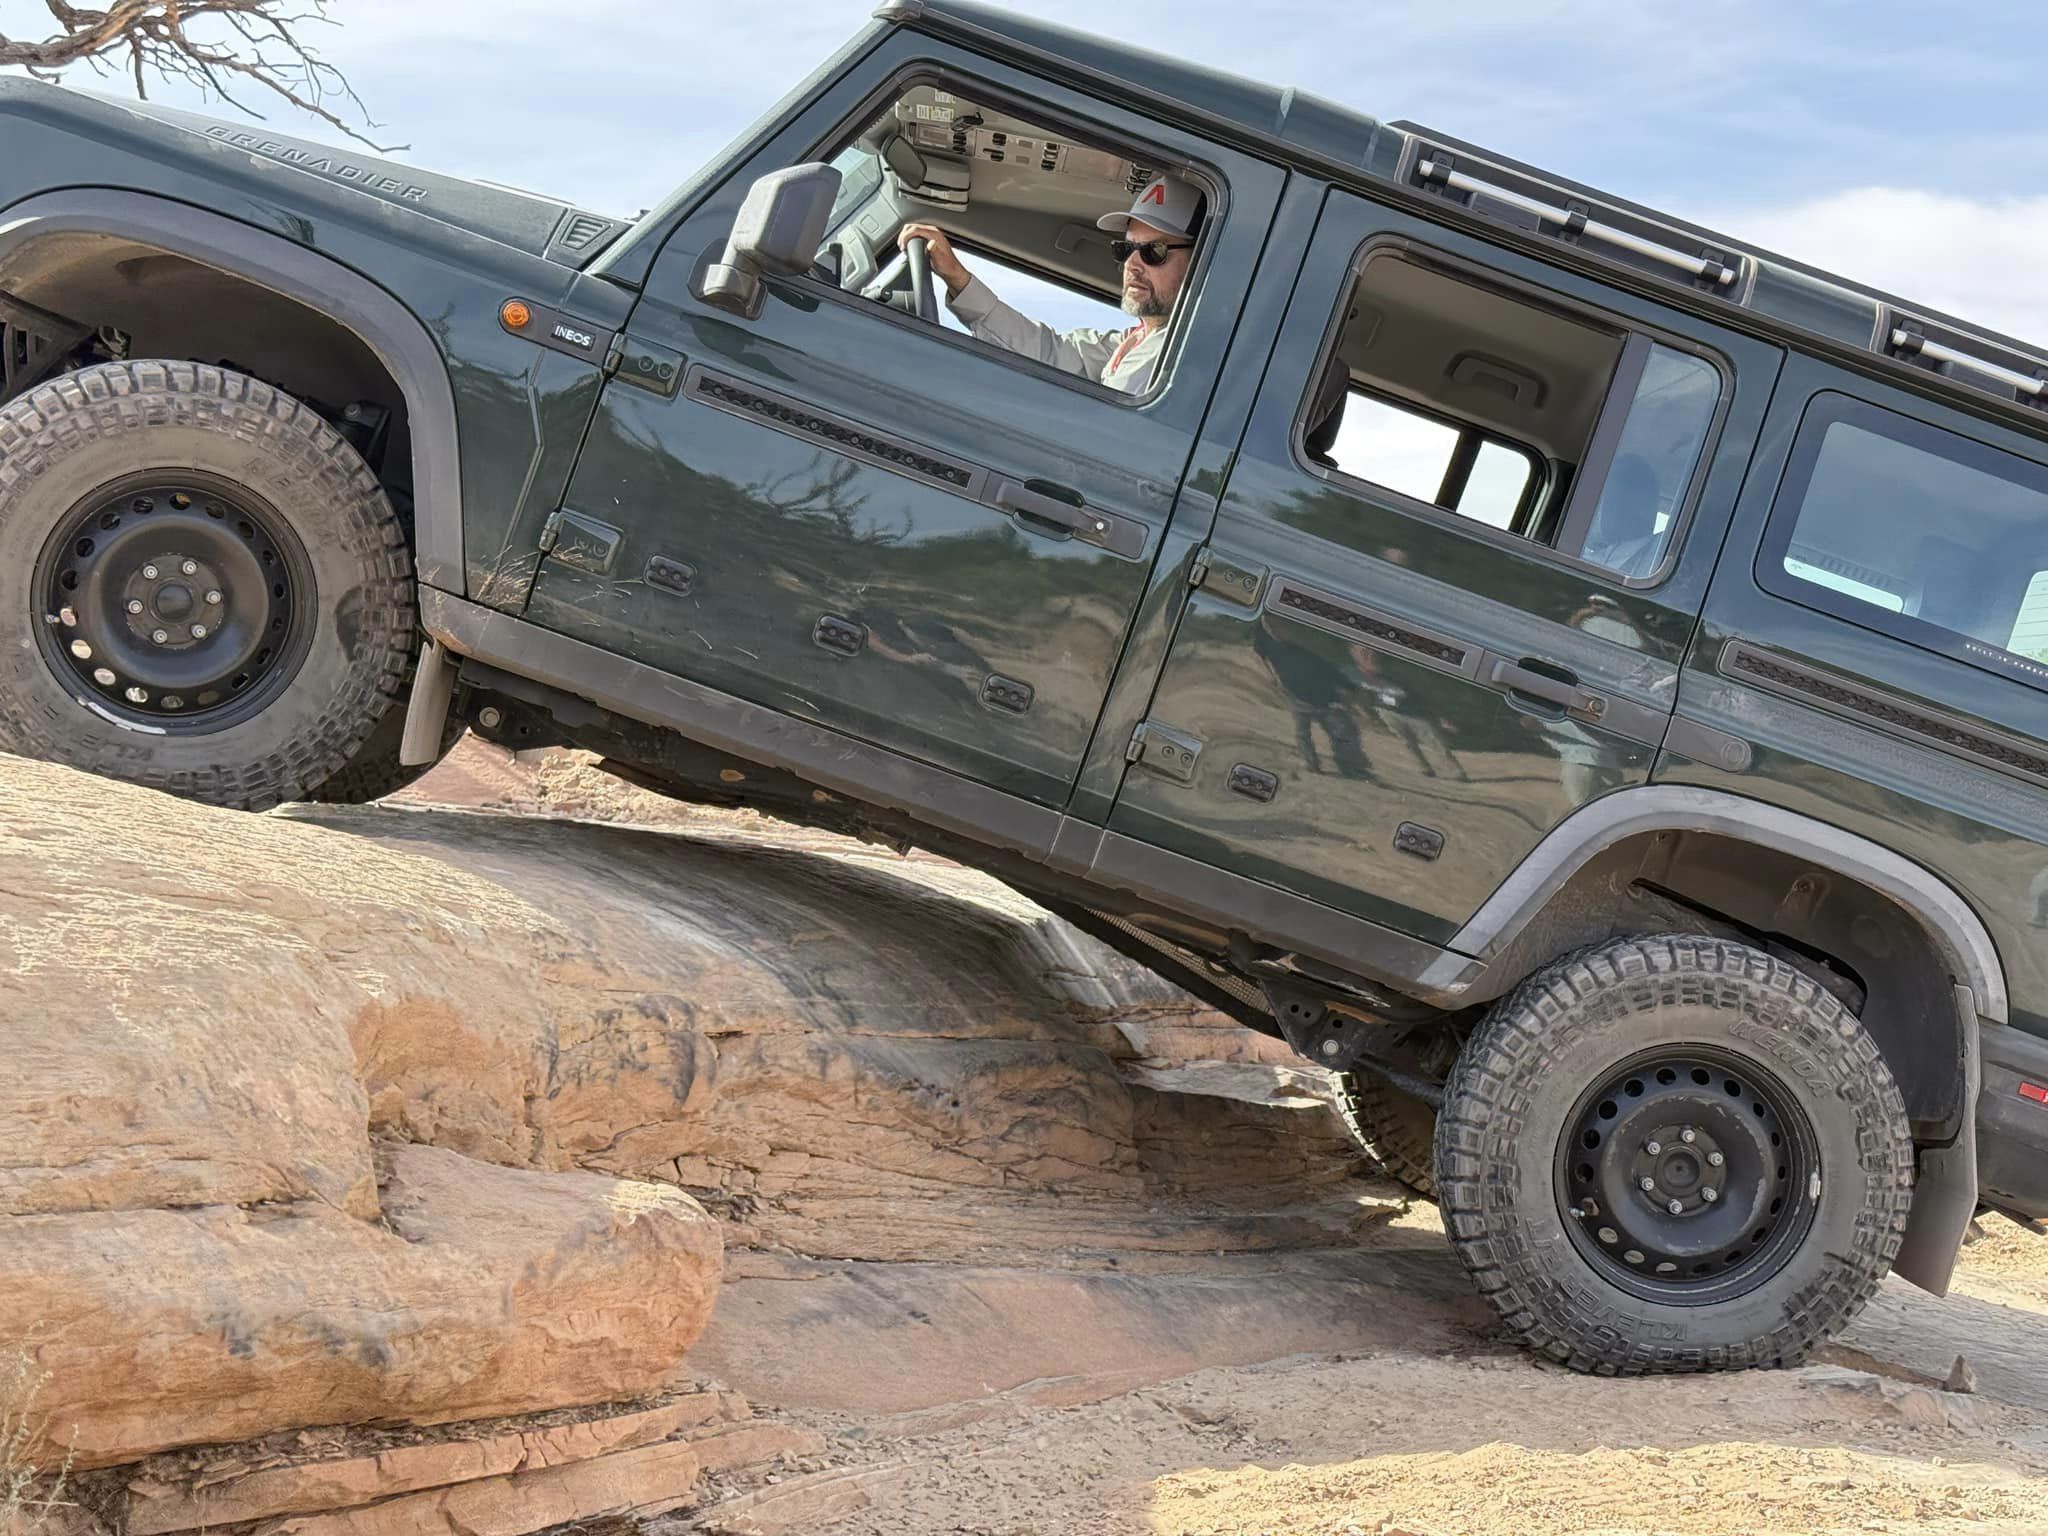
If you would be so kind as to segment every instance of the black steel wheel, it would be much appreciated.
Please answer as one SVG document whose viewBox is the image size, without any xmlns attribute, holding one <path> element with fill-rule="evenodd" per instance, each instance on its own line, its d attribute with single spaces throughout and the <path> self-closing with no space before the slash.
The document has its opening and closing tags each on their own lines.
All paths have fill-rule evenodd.
<svg viewBox="0 0 2048 1536">
<path fill-rule="evenodd" d="M 209 475 L 157 471 L 125 477 L 85 498 L 47 541 L 31 578 L 41 602 L 40 638 L 46 659 L 68 686 L 100 712 L 145 731 L 195 735 L 225 730 L 265 709 L 294 678 L 310 644 L 316 587 L 306 549 L 284 518 L 247 488 Z"/>
<path fill-rule="evenodd" d="M 1878 1048 L 1833 994 L 1796 968 L 1750 947 L 1695 935 L 1617 940 L 1538 973 L 1495 1007 L 1461 1052 L 1438 1117 L 1436 1147 L 1437 1194 L 1451 1240 L 1486 1298 L 1529 1347 L 1579 1370 L 1611 1375 L 1795 1363 L 1847 1324 L 1875 1290 L 1898 1252 L 1910 1208 L 1915 1154 L 1902 1098 Z"/>
<path fill-rule="evenodd" d="M 145 360 L 96 367 L 55 379 L 0 408 L 0 748 L 227 806 L 256 809 L 307 796 L 356 761 L 402 701 L 418 649 L 416 602 L 406 533 L 382 486 L 350 445 L 312 409 L 265 384 L 217 367 Z"/>
<path fill-rule="evenodd" d="M 1556 1148 L 1556 1191 L 1574 1241 L 1608 1282 L 1645 1299 L 1690 1307 L 1724 1299 L 1764 1283 L 1790 1259 L 1813 1220 L 1814 1204 L 1801 1195 L 1820 1179 L 1819 1155 L 1812 1127 L 1777 1074 L 1753 1057 L 1698 1046 L 1650 1051 L 1625 1063 L 1580 1099 Z"/>
</svg>

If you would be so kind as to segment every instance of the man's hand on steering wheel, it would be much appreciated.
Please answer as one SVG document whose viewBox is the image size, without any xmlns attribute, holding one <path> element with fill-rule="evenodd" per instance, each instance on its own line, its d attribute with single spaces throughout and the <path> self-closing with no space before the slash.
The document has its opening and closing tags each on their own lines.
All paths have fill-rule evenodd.
<svg viewBox="0 0 2048 1536">
<path fill-rule="evenodd" d="M 946 234 L 934 224 L 914 222 L 906 225 L 898 234 L 899 248 L 906 248 L 911 240 L 921 238 L 927 242 L 929 262 L 933 274 L 946 285 L 948 298 L 957 298 L 970 280 L 970 276 L 954 251 Z"/>
</svg>

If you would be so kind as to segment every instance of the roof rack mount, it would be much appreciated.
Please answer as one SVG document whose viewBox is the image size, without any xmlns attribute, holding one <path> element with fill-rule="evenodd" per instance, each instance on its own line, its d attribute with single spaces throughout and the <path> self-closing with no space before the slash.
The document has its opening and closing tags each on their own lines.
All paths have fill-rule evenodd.
<svg viewBox="0 0 2048 1536">
<path fill-rule="evenodd" d="M 1501 182 L 1487 181 L 1455 168 L 1454 160 L 1438 152 L 1425 153 L 1415 168 L 1419 182 L 1478 197 L 1494 198 L 1535 216 L 1541 223 L 1557 226 L 1559 234 L 1614 246 L 1723 288 L 1733 288 L 1740 275 L 1740 268 L 1717 258 L 1662 244 L 1623 228 L 1592 218 L 1590 208 L 1579 202 L 1559 208 Z"/>
</svg>

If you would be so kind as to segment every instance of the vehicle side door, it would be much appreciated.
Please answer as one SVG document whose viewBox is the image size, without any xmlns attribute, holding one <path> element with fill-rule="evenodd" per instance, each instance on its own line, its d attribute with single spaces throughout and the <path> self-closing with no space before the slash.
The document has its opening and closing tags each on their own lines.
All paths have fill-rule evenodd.
<svg viewBox="0 0 2048 1536">
<path fill-rule="evenodd" d="M 535 623 L 1047 805 L 1063 805 L 1079 772 L 1153 565 L 1286 173 L 1101 98 L 909 32 L 893 33 L 687 214 L 655 263 L 623 339 L 626 366 L 606 388 L 564 504 L 575 538 L 542 561 L 526 613 Z M 766 172 L 832 156 L 912 86 L 929 113 L 966 113 L 959 101 L 993 102 L 1157 173 L 1171 167 L 1211 190 L 1211 210 L 1158 383 L 1143 397 L 1119 393 L 810 277 L 771 279 L 757 316 L 732 315 L 698 298 L 699 273 L 720 250 L 748 186 Z M 998 185 L 1005 158 L 981 142 L 974 186 Z M 1091 214 L 1073 229 L 1115 271 Z M 1068 151 L 1050 135 L 1030 149 L 1033 169 Z M 946 224 L 943 205 L 917 215 Z"/>
<path fill-rule="evenodd" d="M 1678 671 L 1781 359 L 1777 349 L 1338 190 L 1330 194 L 1216 519 L 1205 575 L 1180 622 L 1111 828 L 1435 942 L 1445 942 L 1553 827 L 1584 803 L 1647 779 L 1674 705 Z"/>
</svg>

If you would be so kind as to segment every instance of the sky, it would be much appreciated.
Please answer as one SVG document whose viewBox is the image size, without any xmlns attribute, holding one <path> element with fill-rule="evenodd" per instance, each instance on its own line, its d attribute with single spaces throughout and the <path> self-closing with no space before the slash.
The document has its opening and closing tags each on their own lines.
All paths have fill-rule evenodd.
<svg viewBox="0 0 2048 1536">
<path fill-rule="evenodd" d="M 1386 119 L 1416 122 L 2048 346 L 2048 113 L 2048 15 L 2016 0 L 1726 0 L 1707 6 L 1656 0 L 1263 0 L 1039 1 L 1035 14 L 1278 84 L 1291 84 Z M 626 216 L 658 201 L 865 22 L 865 6 L 833 0 L 714 6 L 693 0 L 331 0 L 336 26 L 313 34 L 367 101 L 384 141 L 411 146 L 396 158 L 462 175 L 516 184 Z M 0 34 L 37 35 L 49 25 L 42 0 L 0 0 Z M 334 139 L 322 125 L 281 108 L 267 113 L 271 127 L 303 137 Z M 159 98 L 207 110 L 189 91 L 165 88 Z M 119 92 L 81 72 L 76 83 Z"/>
</svg>

